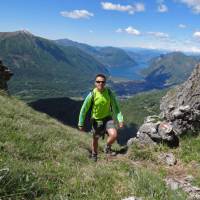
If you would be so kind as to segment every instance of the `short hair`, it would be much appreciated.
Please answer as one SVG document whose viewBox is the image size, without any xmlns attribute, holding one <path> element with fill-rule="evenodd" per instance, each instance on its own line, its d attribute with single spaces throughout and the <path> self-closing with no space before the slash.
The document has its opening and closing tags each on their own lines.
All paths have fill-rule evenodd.
<svg viewBox="0 0 200 200">
<path fill-rule="evenodd" d="M 103 74 L 97 74 L 95 78 L 95 81 L 97 77 L 101 77 L 105 79 L 106 81 L 106 76 Z"/>
</svg>

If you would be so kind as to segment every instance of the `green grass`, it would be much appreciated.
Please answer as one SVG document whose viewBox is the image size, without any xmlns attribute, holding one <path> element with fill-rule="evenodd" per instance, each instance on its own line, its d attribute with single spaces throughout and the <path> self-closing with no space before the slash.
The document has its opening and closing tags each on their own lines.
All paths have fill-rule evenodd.
<svg viewBox="0 0 200 200">
<path fill-rule="evenodd" d="M 133 187 L 137 196 L 141 196 L 146 198 L 144 199 L 153 200 L 167 200 L 165 199 L 174 200 L 182 200 L 186 199 L 187 196 L 181 191 L 180 190 L 172 191 L 166 187 L 166 186 L 163 180 L 157 174 L 146 169 L 139 169 L 141 170 L 131 171 L 130 176 L 133 183 Z"/>
<path fill-rule="evenodd" d="M 9 97 L 4 94 L 0 94 L 0 112 L 0 199 L 9 199 L 13 200 L 32 199 L 42 200 L 46 199 L 59 200 L 65 199 L 74 200 L 95 200 L 120 200 L 127 197 L 134 196 L 142 197 L 147 200 L 160 199 L 166 200 L 167 199 L 186 199 L 185 194 L 181 191 L 172 191 L 166 187 L 163 181 L 164 173 L 162 169 L 152 171 L 147 165 L 135 165 L 135 161 L 151 161 L 154 165 L 154 157 L 157 150 L 143 150 L 136 146 L 131 147 L 127 155 L 120 156 L 112 160 L 107 160 L 102 151 L 105 140 L 100 142 L 100 151 L 98 163 L 93 163 L 88 157 L 88 150 L 90 147 L 91 136 L 64 125 L 44 114 L 36 112 L 30 108 L 24 103 L 12 97 Z"/>
<path fill-rule="evenodd" d="M 181 138 L 180 148 L 174 150 L 175 155 L 183 162 L 189 166 L 188 169 L 188 173 L 192 174 L 194 178 L 193 184 L 200 187 L 200 147 L 200 135 L 199 133 L 195 134 L 195 135 L 190 132 L 189 132 L 182 137 Z"/>
<path fill-rule="evenodd" d="M 124 115 L 125 121 L 130 124 L 135 124 L 138 126 L 140 125 L 144 122 L 144 118 L 147 116 L 152 115 L 156 115 L 160 113 L 160 108 L 159 110 L 160 104 L 160 99 L 166 94 L 167 90 L 156 90 L 148 92 L 140 93 L 127 100 L 125 101 L 127 102 L 122 101 L 120 105 L 122 112 Z"/>
<path fill-rule="evenodd" d="M 198 135 L 193 135 L 193 134 L 189 132 L 181 138 L 181 142 L 180 147 L 177 151 L 177 155 L 185 162 L 188 163 L 192 161 L 196 161 L 196 162 L 200 163 L 200 136 Z"/>
</svg>

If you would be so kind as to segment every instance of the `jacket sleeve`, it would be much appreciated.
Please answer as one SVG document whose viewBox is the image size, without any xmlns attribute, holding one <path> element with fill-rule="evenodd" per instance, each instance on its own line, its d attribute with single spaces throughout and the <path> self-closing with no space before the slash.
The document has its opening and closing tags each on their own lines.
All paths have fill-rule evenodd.
<svg viewBox="0 0 200 200">
<path fill-rule="evenodd" d="M 120 110 L 116 95 L 111 91 L 110 90 L 111 98 L 111 104 L 114 115 L 117 117 L 118 122 L 123 122 L 124 120 L 123 121 L 123 116 Z"/>
<path fill-rule="evenodd" d="M 91 105 L 92 99 L 92 94 L 91 91 L 85 99 L 82 106 L 80 111 L 79 118 L 78 126 L 83 126 L 85 121 L 86 115 Z"/>
</svg>

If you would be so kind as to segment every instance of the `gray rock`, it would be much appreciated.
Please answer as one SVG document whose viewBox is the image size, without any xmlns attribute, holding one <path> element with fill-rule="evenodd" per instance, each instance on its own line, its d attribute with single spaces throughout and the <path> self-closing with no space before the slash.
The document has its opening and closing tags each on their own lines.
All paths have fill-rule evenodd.
<svg viewBox="0 0 200 200">
<path fill-rule="evenodd" d="M 177 161 L 174 155 L 172 154 L 174 153 L 164 153 L 160 155 L 159 156 L 158 158 L 164 163 L 165 163 L 170 166 L 176 165 Z"/>
<path fill-rule="evenodd" d="M 171 124 L 166 122 L 163 122 L 159 124 L 158 131 L 159 134 L 162 139 L 162 140 L 171 141 L 173 139 L 174 135 L 173 129 Z"/>
<path fill-rule="evenodd" d="M 137 133 L 137 138 L 138 138 L 140 142 L 147 144 L 153 144 L 156 142 L 152 141 L 155 139 L 156 140 L 161 140 L 161 136 L 158 133 L 158 127 L 160 122 L 155 123 L 151 122 L 147 123 L 145 123 L 140 127 L 138 132 Z"/>
<path fill-rule="evenodd" d="M 191 175 L 189 175 L 183 179 L 187 182 L 192 182 L 194 179 L 195 178 Z"/>
<path fill-rule="evenodd" d="M 189 112 L 191 108 L 189 107 L 191 106 L 188 105 L 184 106 L 180 106 L 179 109 L 181 112 Z"/>
<path fill-rule="evenodd" d="M 172 116 L 173 117 L 175 118 L 173 119 L 178 119 L 183 117 L 184 115 L 185 114 L 178 109 L 177 109 L 173 111 Z"/>
<path fill-rule="evenodd" d="M 173 190 L 177 190 L 179 187 L 179 183 L 176 181 L 170 178 L 166 179 L 165 180 L 165 181 L 168 187 Z"/>
<path fill-rule="evenodd" d="M 140 198 L 132 196 L 133 197 L 129 197 L 121 200 L 142 200 L 142 198 Z"/>
<path fill-rule="evenodd" d="M 7 67 L 3 65 L 2 61 L 0 59 L 0 89 L 6 90 L 8 89 L 7 85 L 7 81 L 10 79 L 13 74 Z"/>
<path fill-rule="evenodd" d="M 163 121 L 165 122 L 161 122 L 159 121 L 155 123 L 151 122 L 147 123 L 145 123 L 141 126 L 137 134 L 137 136 L 141 142 L 151 144 L 155 143 L 155 141 L 171 141 L 174 139 L 175 133 L 174 133 L 172 125 L 170 123 Z"/>
<path fill-rule="evenodd" d="M 145 133 L 138 131 L 137 133 L 137 137 L 139 142 L 144 144 L 155 145 L 156 144 L 152 139 L 147 133 Z"/>
<path fill-rule="evenodd" d="M 130 138 L 127 142 L 127 146 L 129 147 L 130 146 L 134 143 L 138 142 L 138 138 Z"/>
<path fill-rule="evenodd" d="M 156 123 L 160 121 L 160 117 L 156 115 L 152 115 L 154 116 L 147 116 L 144 121 L 144 123 Z"/>
<path fill-rule="evenodd" d="M 168 106 L 169 111 L 170 110 L 171 111 L 175 109 L 175 106 L 171 104 Z"/>
<path fill-rule="evenodd" d="M 174 190 L 178 189 L 179 188 L 180 188 L 189 195 L 188 200 L 200 200 L 200 188 L 192 185 L 191 183 L 191 179 L 188 179 L 187 177 L 185 178 L 180 179 L 166 178 L 165 181 L 166 183 L 168 187 L 169 187 Z"/>
<path fill-rule="evenodd" d="M 170 166 L 172 166 L 176 164 L 177 162 L 176 158 L 175 157 L 171 152 L 170 154 L 166 154 L 166 163 Z"/>
</svg>

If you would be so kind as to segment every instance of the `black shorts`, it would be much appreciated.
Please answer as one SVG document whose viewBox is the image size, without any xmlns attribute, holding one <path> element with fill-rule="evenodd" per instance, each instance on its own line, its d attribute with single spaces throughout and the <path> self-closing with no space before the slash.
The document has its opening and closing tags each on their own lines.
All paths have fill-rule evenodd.
<svg viewBox="0 0 200 200">
<path fill-rule="evenodd" d="M 116 128 L 114 122 L 114 121 L 111 116 L 107 116 L 109 117 L 106 117 L 102 119 L 92 119 L 92 132 L 94 135 L 95 136 L 100 137 L 104 137 L 105 134 L 107 130 L 107 129 L 112 128 Z"/>
</svg>

